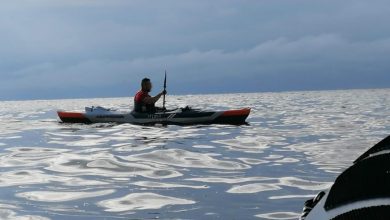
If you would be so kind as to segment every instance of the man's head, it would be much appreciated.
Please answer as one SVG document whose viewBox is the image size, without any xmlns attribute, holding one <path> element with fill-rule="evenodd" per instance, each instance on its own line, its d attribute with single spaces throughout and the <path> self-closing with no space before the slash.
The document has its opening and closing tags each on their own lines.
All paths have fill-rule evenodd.
<svg viewBox="0 0 390 220">
<path fill-rule="evenodd" d="M 141 83 L 141 87 L 143 91 L 150 92 L 152 88 L 152 84 L 149 78 L 145 78 L 143 79 L 142 79 Z"/>
</svg>

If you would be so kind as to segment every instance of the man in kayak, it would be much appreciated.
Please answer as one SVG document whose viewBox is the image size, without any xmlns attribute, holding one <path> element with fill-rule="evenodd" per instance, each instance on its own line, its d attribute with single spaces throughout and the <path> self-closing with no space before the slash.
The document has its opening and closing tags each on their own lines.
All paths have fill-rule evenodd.
<svg viewBox="0 0 390 220">
<path fill-rule="evenodd" d="M 167 93 L 166 90 L 164 90 L 155 96 L 153 97 L 149 95 L 149 91 L 150 92 L 152 88 L 152 84 L 150 80 L 151 79 L 145 78 L 141 80 L 141 90 L 137 92 L 135 96 L 134 97 L 134 111 L 140 113 L 155 113 L 155 112 L 164 110 L 163 108 L 155 107 L 155 103 L 164 95 Z"/>
</svg>

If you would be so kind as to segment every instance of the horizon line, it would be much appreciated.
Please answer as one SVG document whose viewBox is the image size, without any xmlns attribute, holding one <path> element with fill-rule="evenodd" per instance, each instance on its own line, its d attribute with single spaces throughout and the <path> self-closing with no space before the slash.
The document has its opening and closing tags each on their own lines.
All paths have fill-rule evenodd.
<svg viewBox="0 0 390 220">
<path fill-rule="evenodd" d="M 390 87 L 378 87 L 374 88 L 347 88 L 325 89 L 318 89 L 308 90 L 304 89 L 300 90 L 291 90 L 269 91 L 253 91 L 231 92 L 221 92 L 199 93 L 187 93 L 175 94 L 171 94 L 171 96 L 177 96 L 198 95 L 200 96 L 205 95 L 214 95 L 235 94 L 244 94 L 265 93 L 282 93 L 303 92 L 310 92 L 339 91 L 343 91 L 364 90 L 383 90 L 390 89 Z M 75 99 L 79 100 L 90 99 L 102 99 L 123 98 L 130 98 L 134 96 L 114 96 L 110 97 L 72 97 L 60 98 L 34 99 L 36 98 L 28 99 L 0 100 L 0 102 L 12 102 L 33 101 L 42 101 L 63 100 L 70 100 Z"/>
</svg>

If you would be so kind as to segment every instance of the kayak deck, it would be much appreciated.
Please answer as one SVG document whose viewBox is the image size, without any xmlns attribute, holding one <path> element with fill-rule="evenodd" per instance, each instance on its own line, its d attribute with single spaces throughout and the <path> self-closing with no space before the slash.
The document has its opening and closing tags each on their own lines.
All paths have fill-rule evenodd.
<svg viewBox="0 0 390 220">
<path fill-rule="evenodd" d="M 184 111 L 176 111 L 153 113 L 120 112 L 102 108 L 95 110 L 89 110 L 85 112 L 74 112 L 58 111 L 57 113 L 61 121 L 65 123 L 120 123 L 143 124 L 175 124 L 180 125 L 203 124 L 231 124 L 236 125 L 245 124 L 246 119 L 250 113 L 250 109 L 246 108 L 237 110 L 219 111 L 215 112 L 211 111 L 200 111 L 196 110 Z"/>
</svg>

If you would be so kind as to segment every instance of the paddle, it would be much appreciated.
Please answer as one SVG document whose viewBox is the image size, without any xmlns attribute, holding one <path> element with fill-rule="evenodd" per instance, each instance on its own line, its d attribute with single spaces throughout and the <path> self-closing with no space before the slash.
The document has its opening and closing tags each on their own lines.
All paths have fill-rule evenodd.
<svg viewBox="0 0 390 220">
<path fill-rule="evenodd" d="M 166 82 L 167 78 L 166 69 L 165 71 L 164 86 L 164 91 L 166 91 Z M 166 95 L 164 92 L 163 97 L 163 108 L 165 112 L 165 105 L 166 101 L 165 100 Z"/>
</svg>

